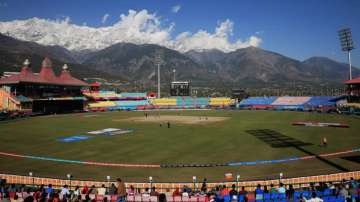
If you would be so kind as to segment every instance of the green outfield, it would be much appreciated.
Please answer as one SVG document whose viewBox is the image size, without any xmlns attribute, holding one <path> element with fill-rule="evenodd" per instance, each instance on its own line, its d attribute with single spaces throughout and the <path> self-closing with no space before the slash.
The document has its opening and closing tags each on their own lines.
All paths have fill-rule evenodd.
<svg viewBox="0 0 360 202">
<path fill-rule="evenodd" d="M 210 164 L 234 162 L 247 162 L 261 160 L 270 160 L 338 152 L 360 147 L 360 117 L 354 116 L 298 112 L 254 111 L 210 111 L 156 111 L 148 112 L 148 117 L 143 116 L 145 112 L 111 112 L 55 115 L 29 118 L 0 123 L 0 152 L 14 153 L 18 154 L 71 160 L 104 162 L 111 163 L 146 164 Z M 241 179 L 263 179 L 276 178 L 279 172 L 283 172 L 286 177 L 333 173 L 349 170 L 360 170 L 360 164 L 355 162 L 343 159 L 344 156 L 359 156 L 358 151 L 350 154 L 305 160 L 300 160 L 282 163 L 202 168 L 124 168 L 49 161 L 5 156 L 0 155 L 0 173 L 10 173 L 26 175 L 31 171 L 37 176 L 65 178 L 67 173 L 71 173 L 75 178 L 103 180 L 108 175 L 115 177 L 121 177 L 128 181 L 145 181 L 152 175 L 155 181 L 191 181 L 192 176 L 205 177 L 210 180 L 223 180 L 225 173 L 241 174 Z M 123 128 L 132 129 L 133 133 L 113 136 L 91 135 L 96 137 L 76 142 L 59 142 L 58 138 L 80 135 L 89 135 L 87 132 L 107 128 Z M 348 124 L 350 128 L 304 127 L 290 125 L 295 121 L 309 121 L 336 122 Z M 326 148 L 319 146 L 323 136 L 327 138 L 329 144 Z M 167 128 L 167 121 L 171 122 L 171 127 Z M 293 143 L 286 146 L 283 141 Z"/>
</svg>

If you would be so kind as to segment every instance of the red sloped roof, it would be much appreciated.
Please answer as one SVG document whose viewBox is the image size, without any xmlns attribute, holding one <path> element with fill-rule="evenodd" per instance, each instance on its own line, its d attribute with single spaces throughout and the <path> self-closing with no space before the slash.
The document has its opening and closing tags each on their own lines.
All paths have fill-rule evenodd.
<svg viewBox="0 0 360 202">
<path fill-rule="evenodd" d="M 68 85 L 77 86 L 87 86 L 88 84 L 80 80 L 73 77 L 72 76 L 68 70 L 67 69 L 63 69 L 63 70 L 58 78 L 58 82 L 61 83 Z"/>
<path fill-rule="evenodd" d="M 360 84 L 360 77 L 357 77 L 357 78 L 345 81 L 344 83 L 347 84 Z"/>
<path fill-rule="evenodd" d="M 64 65 L 64 69 L 58 78 L 54 73 L 52 68 L 52 64 L 49 58 L 45 58 L 42 64 L 41 70 L 39 74 L 37 75 L 33 73 L 28 65 L 25 64 L 20 73 L 21 74 L 14 75 L 0 79 L 0 85 L 3 84 L 15 84 L 23 82 L 30 83 L 31 83 L 53 84 L 57 85 L 80 86 L 88 86 L 88 84 L 82 81 L 71 76 L 70 72 L 67 70 L 67 66 L 66 65 L 66 69 Z"/>
</svg>

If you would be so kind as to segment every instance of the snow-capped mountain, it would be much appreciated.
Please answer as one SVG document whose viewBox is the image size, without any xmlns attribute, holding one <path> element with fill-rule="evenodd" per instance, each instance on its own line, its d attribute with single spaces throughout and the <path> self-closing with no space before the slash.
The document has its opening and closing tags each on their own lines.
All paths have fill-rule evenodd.
<svg viewBox="0 0 360 202">
<path fill-rule="evenodd" d="M 100 50 L 115 44 L 123 42 L 137 44 L 154 44 L 162 46 L 182 52 L 186 52 L 190 50 L 209 49 L 218 49 L 225 52 L 233 51 L 240 48 L 244 48 L 250 46 L 258 46 L 262 40 L 255 36 L 250 36 L 247 40 L 243 41 L 239 39 L 231 43 L 228 37 L 232 34 L 233 26 L 233 21 L 227 20 L 219 23 L 212 34 L 202 29 L 194 33 L 183 32 L 172 38 L 171 33 L 174 28 L 174 23 L 163 24 L 160 17 L 145 10 L 138 11 L 130 10 L 127 15 L 124 14 L 120 15 L 120 20 L 111 26 L 103 27 L 91 27 L 84 25 L 78 25 L 71 23 L 70 17 L 60 20 L 54 20 L 35 18 L 37 17 L 24 20 L 17 20 L 5 22 L 0 22 L 0 33 L 22 40 L 36 42 L 43 45 L 58 45 L 72 51 L 95 50 Z"/>
</svg>

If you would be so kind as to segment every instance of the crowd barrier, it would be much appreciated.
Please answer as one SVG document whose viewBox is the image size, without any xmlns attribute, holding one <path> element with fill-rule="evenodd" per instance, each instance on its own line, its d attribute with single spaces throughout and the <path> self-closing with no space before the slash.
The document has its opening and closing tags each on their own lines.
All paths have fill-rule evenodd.
<svg viewBox="0 0 360 202">
<path fill-rule="evenodd" d="M 258 184 L 270 186 L 272 183 L 276 188 L 280 182 L 284 184 L 292 184 L 295 189 L 303 187 L 309 187 L 310 183 L 342 181 L 344 179 L 348 179 L 352 178 L 356 179 L 360 179 L 360 171 L 353 171 L 351 172 L 346 172 L 323 175 L 300 177 L 279 179 L 265 180 L 243 181 L 233 181 L 215 182 L 211 182 L 207 183 L 208 188 L 213 188 L 219 185 L 225 185 L 230 188 L 232 184 L 234 184 L 239 187 L 243 186 L 248 187 L 247 191 L 253 191 Z M 22 184 L 32 185 L 51 184 L 55 187 L 59 188 L 66 184 L 72 187 L 79 186 L 79 187 L 90 186 L 94 185 L 97 187 L 101 187 L 102 184 L 108 185 L 115 182 L 111 181 L 93 181 L 73 179 L 62 179 L 50 178 L 31 176 L 26 176 L 7 174 L 0 174 L 0 179 L 5 179 L 7 183 Z M 153 187 L 160 190 L 172 190 L 178 188 L 180 189 L 185 186 L 190 187 L 200 188 L 203 182 L 125 182 L 127 189 L 131 186 L 137 189 L 143 189 Z"/>
</svg>

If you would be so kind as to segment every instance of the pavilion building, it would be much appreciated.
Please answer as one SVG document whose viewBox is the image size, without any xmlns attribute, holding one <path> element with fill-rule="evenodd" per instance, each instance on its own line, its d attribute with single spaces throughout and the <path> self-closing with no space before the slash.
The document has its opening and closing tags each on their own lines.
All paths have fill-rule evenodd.
<svg viewBox="0 0 360 202">
<path fill-rule="evenodd" d="M 35 113 L 43 113 L 47 114 L 54 113 L 61 113 L 78 111 L 82 111 L 84 108 L 84 97 L 81 90 L 86 87 L 88 87 L 88 84 L 72 76 L 66 64 L 63 66 L 62 71 L 59 76 L 56 76 L 52 68 L 52 61 L 48 58 L 44 58 L 41 69 L 39 73 L 33 73 L 31 69 L 29 60 L 26 59 L 20 72 L 0 78 L 0 109 L 11 110 L 26 110 Z"/>
</svg>

